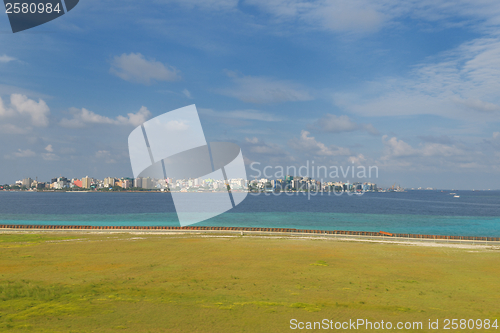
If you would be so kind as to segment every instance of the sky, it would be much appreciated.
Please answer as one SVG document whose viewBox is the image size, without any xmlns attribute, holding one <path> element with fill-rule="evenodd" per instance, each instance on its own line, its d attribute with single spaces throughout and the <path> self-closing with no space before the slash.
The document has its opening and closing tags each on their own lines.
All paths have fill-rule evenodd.
<svg viewBox="0 0 500 333">
<path fill-rule="evenodd" d="M 123 0 L 82 0 L 72 11 L 44 25 L 13 34 L 6 13 L 0 16 L 0 184 L 11 183 L 26 177 L 46 181 L 59 176 L 77 178 L 132 177 L 127 142 L 130 132 L 145 121 L 169 111 L 193 104 L 197 106 L 207 141 L 225 141 L 237 143 L 242 150 L 250 180 L 267 165 L 270 177 L 280 167 L 309 165 L 346 167 L 377 166 L 378 178 L 364 179 L 386 187 L 396 183 L 406 188 L 429 187 L 445 189 L 500 189 L 500 2 L 493 0 L 418 1 L 368 0 L 301 1 L 297 0 L 157 0 L 148 2 Z M 330 180 L 355 180 L 348 177 Z"/>
</svg>

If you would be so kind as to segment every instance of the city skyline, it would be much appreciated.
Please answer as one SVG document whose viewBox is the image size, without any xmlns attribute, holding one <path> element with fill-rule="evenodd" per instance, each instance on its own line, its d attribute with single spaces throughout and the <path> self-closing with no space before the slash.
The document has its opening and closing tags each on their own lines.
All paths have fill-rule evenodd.
<svg viewBox="0 0 500 333">
<path fill-rule="evenodd" d="M 118 188 L 134 190 L 139 189 L 183 192 L 186 189 L 201 189 L 217 191 L 224 190 L 230 185 L 231 190 L 244 191 L 324 191 L 379 191 L 402 191 L 406 189 L 395 183 L 390 187 L 383 188 L 372 182 L 365 179 L 352 181 L 339 179 L 335 181 L 318 178 L 317 179 L 305 176 L 297 176 L 287 175 L 282 178 L 256 178 L 252 179 L 238 178 L 219 179 L 202 177 L 176 179 L 169 177 L 165 178 L 143 177 L 132 178 L 128 177 L 108 177 L 101 179 L 86 176 L 80 179 L 76 178 L 57 177 L 45 182 L 28 177 L 10 184 L 0 184 L 0 190 L 51 190 L 84 189 L 100 190 L 105 189 L 114 190 Z"/>
<path fill-rule="evenodd" d="M 378 183 L 389 186 L 395 182 L 409 188 L 500 189 L 500 132 L 499 128 L 500 48 L 500 3 L 461 1 L 451 8 L 441 1 L 418 3 L 402 3 L 393 0 L 361 1 L 231 1 L 203 0 L 154 2 L 147 6 L 131 1 L 100 2 L 92 0 L 81 3 L 66 15 L 33 29 L 12 34 L 6 14 L 0 21 L 0 40 L 4 46 L 0 53 L 0 183 L 5 184 L 32 175 L 47 180 L 56 169 L 62 175 L 92 174 L 101 179 L 110 174 L 132 175 L 127 148 L 127 138 L 133 128 L 158 115 L 191 104 L 197 105 L 207 142 L 234 142 L 241 147 L 249 175 L 251 163 L 257 162 L 264 166 L 303 166 L 309 159 L 326 166 L 378 166 Z"/>
</svg>

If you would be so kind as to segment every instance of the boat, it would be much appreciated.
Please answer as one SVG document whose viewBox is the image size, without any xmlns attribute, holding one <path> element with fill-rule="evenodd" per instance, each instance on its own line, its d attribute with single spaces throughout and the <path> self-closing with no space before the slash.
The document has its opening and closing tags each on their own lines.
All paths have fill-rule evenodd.
<svg viewBox="0 0 500 333">
<path fill-rule="evenodd" d="M 454 198 L 459 198 L 461 196 L 457 195 L 454 195 Z"/>
</svg>

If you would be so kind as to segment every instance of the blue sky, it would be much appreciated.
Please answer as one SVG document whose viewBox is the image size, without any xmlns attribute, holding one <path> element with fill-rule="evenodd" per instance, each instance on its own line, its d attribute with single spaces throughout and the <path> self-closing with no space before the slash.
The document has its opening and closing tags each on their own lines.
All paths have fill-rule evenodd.
<svg viewBox="0 0 500 333">
<path fill-rule="evenodd" d="M 224 0 L 154 1 L 150 2 L 82 0 L 70 13 L 41 26 L 12 35 L 5 13 L 0 20 L 0 183 L 10 183 L 28 176 L 46 180 L 56 176 L 77 177 L 132 176 L 127 147 L 128 134 L 143 121 L 179 107 L 196 103 L 208 141 L 232 141 L 241 145 L 247 164 L 258 162 L 263 166 L 300 166 L 313 159 L 316 165 L 350 165 L 379 166 L 379 178 L 375 182 L 387 186 L 396 182 L 406 187 L 429 187 L 464 189 L 499 189 L 500 141 L 499 117 L 500 107 L 500 3 L 496 1 L 366 1 Z"/>
</svg>

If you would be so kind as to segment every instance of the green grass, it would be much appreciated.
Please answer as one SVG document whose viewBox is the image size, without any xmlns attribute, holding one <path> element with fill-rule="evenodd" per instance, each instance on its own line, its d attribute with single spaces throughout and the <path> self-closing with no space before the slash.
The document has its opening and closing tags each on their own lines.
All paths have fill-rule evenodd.
<svg viewBox="0 0 500 333">
<path fill-rule="evenodd" d="M 56 236 L 49 234 L 37 234 L 25 233 L 27 234 L 21 233 L 16 233 L 14 234 L 0 234 L 0 243 L 37 243 L 46 241 L 57 240 L 64 240 L 75 239 L 79 237 L 73 236 Z"/>
<path fill-rule="evenodd" d="M 499 262 L 500 254 L 496 251 L 419 247 L 384 244 L 292 239 L 267 239 L 247 237 L 212 238 L 147 235 L 53 234 L 0 234 L 0 332 L 17 332 L 269 332 L 290 331 L 290 319 L 294 318 L 300 321 L 319 321 L 325 318 L 340 321 L 360 318 L 389 321 L 421 321 L 425 324 L 431 319 L 458 318 L 488 319 L 500 318 Z"/>
</svg>

